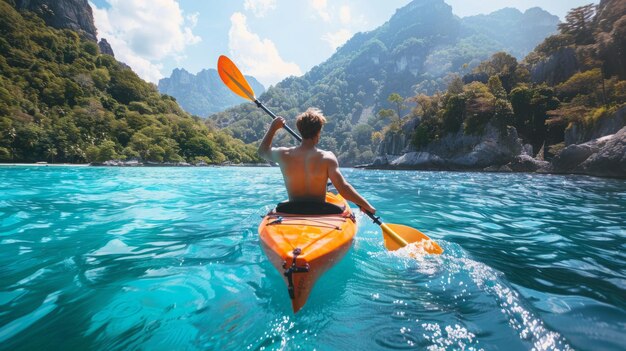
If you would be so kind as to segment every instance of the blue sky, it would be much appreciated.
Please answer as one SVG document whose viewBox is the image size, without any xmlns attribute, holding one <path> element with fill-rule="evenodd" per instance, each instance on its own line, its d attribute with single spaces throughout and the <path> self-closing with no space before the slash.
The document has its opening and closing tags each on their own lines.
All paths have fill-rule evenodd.
<svg viewBox="0 0 626 351">
<path fill-rule="evenodd" d="M 408 4 L 409 0 L 91 0 L 98 36 L 108 39 L 118 59 L 128 64 L 144 79 L 156 83 L 159 79 L 170 75 L 173 68 L 183 68 L 193 73 L 208 68 L 215 68 L 218 56 L 225 54 L 235 61 L 245 74 L 253 75 L 265 86 L 273 85 L 287 76 L 304 74 L 314 66 L 329 58 L 339 46 L 357 32 L 375 29 L 389 19 L 398 8 Z M 461 17 L 492 12 L 505 7 L 514 7 L 523 11 L 531 7 L 539 6 L 562 19 L 570 8 L 598 1 L 584 0 L 446 0 L 455 14 Z"/>
</svg>

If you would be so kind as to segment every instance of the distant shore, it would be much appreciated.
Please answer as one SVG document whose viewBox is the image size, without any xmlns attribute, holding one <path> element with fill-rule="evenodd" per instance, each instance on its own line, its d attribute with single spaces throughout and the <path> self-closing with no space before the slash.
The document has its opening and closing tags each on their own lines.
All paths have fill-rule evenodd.
<svg viewBox="0 0 626 351">
<path fill-rule="evenodd" d="M 88 164 L 83 164 L 61 163 L 0 163 L 0 167 L 21 166 L 29 166 L 46 167 L 50 166 L 51 167 L 86 167 L 90 165 Z"/>
<path fill-rule="evenodd" d="M 83 163 L 79 164 L 71 163 L 48 163 L 40 162 L 38 163 L 0 163 L 0 167 L 18 167 L 23 166 L 46 167 L 50 166 L 51 167 L 118 167 L 122 168 L 137 167 L 273 167 L 268 164 L 205 164 L 200 165 L 188 164 L 160 163 L 146 163 L 124 164 L 120 163 L 114 164 L 101 164 Z"/>
</svg>

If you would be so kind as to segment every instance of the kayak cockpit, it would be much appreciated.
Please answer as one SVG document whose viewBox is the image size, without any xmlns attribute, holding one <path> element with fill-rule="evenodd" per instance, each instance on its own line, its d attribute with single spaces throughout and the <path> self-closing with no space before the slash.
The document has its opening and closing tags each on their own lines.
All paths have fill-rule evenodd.
<svg viewBox="0 0 626 351">
<path fill-rule="evenodd" d="M 288 201 L 279 203 L 276 207 L 275 212 L 280 213 L 292 214 L 309 215 L 338 214 L 342 214 L 345 210 L 345 206 L 339 206 L 332 203 L 326 202 L 321 202 L 301 201 L 293 202 Z"/>
</svg>

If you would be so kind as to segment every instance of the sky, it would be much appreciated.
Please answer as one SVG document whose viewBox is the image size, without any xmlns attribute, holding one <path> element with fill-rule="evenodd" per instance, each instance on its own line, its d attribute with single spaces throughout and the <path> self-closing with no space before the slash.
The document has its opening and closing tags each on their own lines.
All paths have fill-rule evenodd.
<svg viewBox="0 0 626 351">
<path fill-rule="evenodd" d="M 243 73 L 257 78 L 266 88 L 291 75 L 300 76 L 327 59 L 344 43 L 356 33 L 370 31 L 383 24 L 395 13 L 396 9 L 408 4 L 411 0 L 90 0 L 99 38 L 106 38 L 111 45 L 117 59 L 129 65 L 142 78 L 156 84 L 159 79 L 170 76 L 173 69 L 181 67 L 194 74 L 204 69 L 215 68 L 219 55 L 227 55 L 237 64 Z M 590 3 L 598 0 L 445 0 L 452 8 L 454 14 L 460 17 L 489 13 L 507 7 L 513 7 L 522 11 L 537 6 L 563 19 L 569 9 Z"/>
</svg>

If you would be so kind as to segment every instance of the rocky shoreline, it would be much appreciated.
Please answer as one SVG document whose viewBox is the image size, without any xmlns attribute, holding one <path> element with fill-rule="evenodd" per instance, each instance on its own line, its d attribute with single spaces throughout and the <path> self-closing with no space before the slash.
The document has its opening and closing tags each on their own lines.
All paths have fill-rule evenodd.
<svg viewBox="0 0 626 351">
<path fill-rule="evenodd" d="M 428 151 L 413 151 L 398 155 L 385 155 L 377 157 L 373 164 L 359 167 L 369 169 L 391 169 L 445 171 L 521 172 L 557 174 L 575 174 L 626 179 L 626 126 L 613 134 L 607 135 L 579 144 L 572 144 L 565 147 L 550 161 L 540 160 L 533 157 L 527 146 L 520 143 L 515 130 L 510 130 L 502 136 L 494 137 L 496 131 L 490 130 L 472 147 L 461 153 L 450 153 L 446 155 L 442 150 L 443 146 L 449 147 L 450 140 L 444 140 L 439 145 L 435 145 Z M 453 143 L 463 142 L 458 138 Z"/>
</svg>

